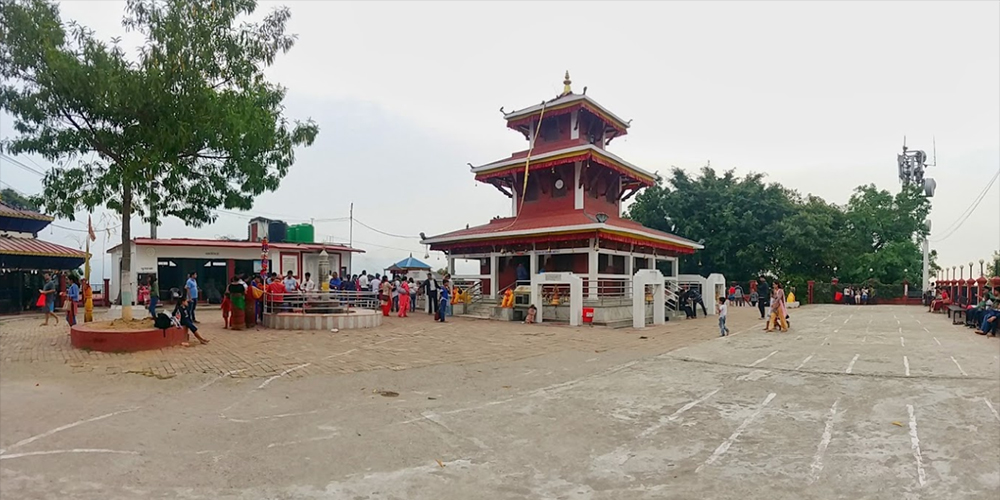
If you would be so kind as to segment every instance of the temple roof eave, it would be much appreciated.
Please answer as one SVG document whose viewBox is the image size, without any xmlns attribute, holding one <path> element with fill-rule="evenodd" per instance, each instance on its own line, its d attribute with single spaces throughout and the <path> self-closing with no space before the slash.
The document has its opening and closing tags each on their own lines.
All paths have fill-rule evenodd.
<svg viewBox="0 0 1000 500">
<path fill-rule="evenodd" d="M 615 126 L 624 135 L 629 127 L 629 123 L 600 104 L 595 100 L 584 94 L 569 94 L 557 98 L 547 102 L 531 106 L 505 114 L 504 117 L 509 124 L 525 118 L 533 116 L 540 113 L 544 107 L 547 112 L 579 105 L 592 108 Z"/>
<path fill-rule="evenodd" d="M 586 144 L 572 147 L 539 154 L 532 157 L 529 164 L 529 170 L 533 164 L 548 163 L 565 158 L 567 162 L 574 161 L 577 155 L 588 155 L 597 157 L 618 165 L 626 172 L 633 175 L 636 179 L 650 185 L 655 181 L 656 175 L 626 161 L 614 154 L 590 144 Z M 472 167 L 471 172 L 476 175 L 476 179 L 482 181 L 495 175 L 499 172 L 504 172 L 513 168 L 522 168 L 527 160 L 526 158 L 508 158 L 479 166 Z"/>
</svg>

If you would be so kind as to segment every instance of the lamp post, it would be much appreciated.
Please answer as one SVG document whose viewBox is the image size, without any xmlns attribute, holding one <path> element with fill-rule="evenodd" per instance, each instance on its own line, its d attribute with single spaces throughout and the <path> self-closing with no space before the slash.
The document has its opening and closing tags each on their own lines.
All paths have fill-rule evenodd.
<svg viewBox="0 0 1000 500">
<path fill-rule="evenodd" d="M 984 264 L 985 260 L 984 259 L 980 259 L 979 261 L 980 267 L 980 275 L 981 277 L 985 276 L 984 271 Z"/>
</svg>

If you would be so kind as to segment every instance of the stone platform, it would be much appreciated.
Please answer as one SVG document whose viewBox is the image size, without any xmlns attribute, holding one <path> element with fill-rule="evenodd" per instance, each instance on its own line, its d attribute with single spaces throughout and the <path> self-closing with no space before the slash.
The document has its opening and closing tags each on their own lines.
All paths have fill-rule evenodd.
<svg viewBox="0 0 1000 500">
<path fill-rule="evenodd" d="M 100 323 L 87 323 L 73 326 L 70 330 L 70 337 L 72 346 L 79 349 L 106 352 L 133 352 L 149 350 L 155 350 L 179 345 L 188 341 L 189 334 L 186 328 L 174 327 L 163 329 L 153 328 L 129 331 L 128 330 L 102 329 Z"/>
<path fill-rule="evenodd" d="M 264 314 L 264 327 L 282 330 L 327 330 L 337 329 L 342 330 L 372 328 L 382 325 L 382 316 L 380 312 L 366 309 L 352 309 L 348 312 L 343 313 L 321 314 L 284 313 Z"/>
</svg>

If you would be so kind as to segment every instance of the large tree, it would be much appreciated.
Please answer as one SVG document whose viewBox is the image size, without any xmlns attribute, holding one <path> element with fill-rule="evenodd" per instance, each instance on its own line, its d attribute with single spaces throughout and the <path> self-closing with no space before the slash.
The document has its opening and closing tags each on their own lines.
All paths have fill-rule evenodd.
<svg viewBox="0 0 1000 500">
<path fill-rule="evenodd" d="M 134 214 L 155 225 L 165 216 L 174 216 L 195 227 L 215 220 L 214 208 L 250 209 L 255 195 L 275 189 L 294 161 L 294 146 L 312 144 L 319 128 L 311 121 L 290 123 L 283 115 L 284 88 L 266 80 L 262 71 L 292 46 L 295 38 L 284 31 L 290 15 L 288 8 L 277 8 L 256 24 L 241 20 L 256 10 L 256 0 L 128 0 L 123 26 L 144 36 L 144 43 L 134 54 L 126 52 L 116 39 L 107 44 L 81 25 L 62 22 L 57 5 L 45 0 L 0 0 L 0 107 L 15 117 L 16 136 L 3 144 L 10 153 L 37 153 L 60 164 L 44 177 L 43 207 L 50 213 L 72 219 L 76 210 L 105 206 L 121 214 L 124 270 L 131 270 L 131 220 Z M 132 273 L 121 273 L 123 317 L 130 317 Z"/>
<path fill-rule="evenodd" d="M 842 281 L 856 283 L 871 279 L 885 283 L 920 282 L 922 259 L 918 242 L 927 233 L 923 222 L 930 208 L 928 199 L 916 189 L 904 189 L 896 195 L 869 185 L 857 188 L 846 206 L 841 207 L 812 195 L 804 197 L 777 183 L 765 183 L 761 174 L 751 174 L 738 179 L 731 170 L 720 174 L 706 166 L 694 177 L 679 169 L 673 168 L 668 177 L 639 195 L 629 209 L 629 216 L 645 225 L 704 243 L 705 249 L 681 261 L 681 272 L 702 274 L 717 272 L 732 280 L 745 281 L 763 272 L 797 284 L 810 280 L 826 281 L 838 276 Z M 931 265 L 933 270 L 936 253 L 931 254 Z"/>
<path fill-rule="evenodd" d="M 3 188 L 0 192 L 0 199 L 6 204 L 17 209 L 38 211 L 40 207 L 37 201 L 28 196 L 23 195 L 11 188 Z"/>
</svg>

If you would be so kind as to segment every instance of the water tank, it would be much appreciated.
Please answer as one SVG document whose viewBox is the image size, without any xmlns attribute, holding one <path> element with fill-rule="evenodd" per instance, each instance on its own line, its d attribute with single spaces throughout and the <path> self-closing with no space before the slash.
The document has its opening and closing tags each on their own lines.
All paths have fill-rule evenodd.
<svg viewBox="0 0 1000 500">
<path fill-rule="evenodd" d="M 282 221 L 271 221 L 268 225 L 268 236 L 269 242 L 276 243 L 282 243 L 287 241 L 288 235 L 288 225 Z"/>
<path fill-rule="evenodd" d="M 300 243 L 315 243 L 315 232 L 313 224 L 302 224 L 298 226 L 300 227 L 298 236 Z"/>
<path fill-rule="evenodd" d="M 298 225 L 289 225 L 287 231 L 286 242 L 295 243 L 299 242 L 299 235 L 300 231 Z"/>
</svg>

